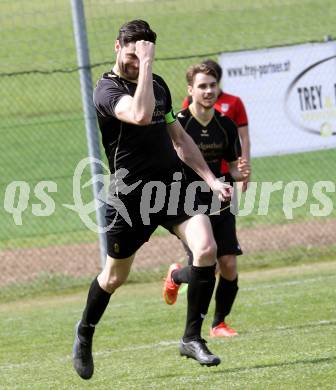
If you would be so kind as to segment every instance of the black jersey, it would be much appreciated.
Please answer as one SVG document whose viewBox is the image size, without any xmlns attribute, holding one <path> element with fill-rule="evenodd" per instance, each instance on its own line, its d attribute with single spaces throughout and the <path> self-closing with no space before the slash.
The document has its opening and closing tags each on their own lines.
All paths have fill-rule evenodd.
<svg viewBox="0 0 336 390">
<path fill-rule="evenodd" d="M 155 99 L 155 108 L 152 119 L 151 124 L 143 126 L 122 122 L 115 117 L 115 108 L 121 97 L 125 95 L 134 96 L 137 84 L 124 79 L 112 72 L 104 74 L 98 82 L 94 91 L 94 102 L 97 113 L 99 126 L 102 134 L 102 140 L 109 163 L 111 173 L 123 168 L 129 172 L 123 180 L 128 186 L 140 180 L 146 182 L 153 180 L 159 180 L 165 182 L 170 182 L 173 173 L 181 170 L 181 164 L 174 148 L 166 127 L 165 115 L 172 111 L 172 105 L 170 92 L 164 80 L 157 75 L 153 74 L 153 87 Z"/>
<path fill-rule="evenodd" d="M 209 167 L 216 177 L 222 177 L 221 168 L 221 161 L 224 159 L 229 162 L 236 161 L 241 154 L 241 149 L 238 131 L 237 127 L 233 121 L 228 117 L 214 110 L 214 115 L 210 122 L 205 125 L 199 122 L 192 114 L 188 107 L 177 114 L 177 118 L 185 130 L 193 139 L 198 146 L 203 156 Z M 184 164 L 184 170 L 186 177 L 189 182 L 203 180 L 191 169 Z M 207 202 L 211 202 L 212 197 L 212 193 L 199 193 L 199 197 Z"/>
</svg>

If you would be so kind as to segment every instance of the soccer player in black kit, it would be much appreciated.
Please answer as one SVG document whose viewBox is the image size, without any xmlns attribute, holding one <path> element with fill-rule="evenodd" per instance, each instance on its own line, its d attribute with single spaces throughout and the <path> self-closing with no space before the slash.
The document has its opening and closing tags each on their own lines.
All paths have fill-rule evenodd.
<svg viewBox="0 0 336 390">
<path fill-rule="evenodd" d="M 214 68 L 204 63 L 189 68 L 187 72 L 188 91 L 192 98 L 192 102 L 189 107 L 181 111 L 177 116 L 184 129 L 196 142 L 210 168 L 216 177 L 221 177 L 221 162 L 224 158 L 229 164 L 229 171 L 235 181 L 244 181 L 248 179 L 250 174 L 250 166 L 247 160 L 239 157 L 241 152 L 238 130 L 236 124 L 228 117 L 213 108 L 219 92 L 218 77 Z M 217 253 L 219 273 L 219 280 L 215 294 L 216 302 L 215 314 L 212 326 L 210 330 L 210 335 L 216 337 L 223 334 L 232 336 L 237 333 L 225 324 L 224 319 L 229 314 L 238 290 L 238 282 L 235 256 L 242 253 L 236 236 L 235 218 L 230 209 L 230 202 L 224 202 L 218 205 L 214 205 L 212 192 L 208 188 L 199 192 L 198 196 L 204 205 L 208 206 L 207 212 L 210 218 L 217 246 Z M 181 283 L 188 283 L 194 265 L 183 267 L 178 263 L 170 265 L 164 285 L 163 294 L 166 304 L 175 304 Z M 186 176 L 189 181 L 194 182 L 201 179 L 195 172 L 185 167 Z M 229 273 L 235 275 L 233 280 L 225 280 L 225 275 Z M 185 245 L 189 259 L 194 257 L 186 245 Z"/>
<path fill-rule="evenodd" d="M 220 364 L 220 358 L 210 352 L 201 336 L 202 323 L 210 302 L 215 282 L 216 245 L 213 235 L 209 217 L 201 213 L 190 217 L 184 210 L 182 199 L 174 216 L 167 212 L 168 204 L 167 198 L 161 210 L 150 215 L 150 223 L 143 218 L 142 205 L 146 191 L 154 181 L 163 183 L 169 190 L 176 182 L 176 173 L 181 171 L 181 160 L 197 172 L 221 200 L 230 199 L 231 187 L 217 179 L 209 168 L 191 137 L 185 132 L 173 113 L 170 92 L 163 79 L 152 73 L 156 38 L 156 34 L 145 21 L 135 20 L 125 24 L 121 27 L 115 44 L 116 64 L 110 72 L 104 74 L 97 83 L 94 93 L 94 102 L 96 109 L 104 147 L 109 162 L 114 190 L 106 212 L 106 224 L 111 227 L 107 232 L 107 259 L 103 270 L 93 281 L 90 287 L 85 308 L 81 319 L 76 326 L 73 354 L 74 368 L 84 380 L 92 377 L 94 369 L 92 354 L 92 341 L 95 328 L 104 312 L 114 291 L 126 281 L 136 252 L 160 224 L 187 243 L 193 253 L 194 265 L 189 281 L 187 315 L 185 331 L 180 343 L 180 354 L 197 360 L 200 364 L 210 366 Z M 151 202 L 155 201 L 151 193 Z M 182 179 L 181 186 L 185 186 Z"/>
</svg>

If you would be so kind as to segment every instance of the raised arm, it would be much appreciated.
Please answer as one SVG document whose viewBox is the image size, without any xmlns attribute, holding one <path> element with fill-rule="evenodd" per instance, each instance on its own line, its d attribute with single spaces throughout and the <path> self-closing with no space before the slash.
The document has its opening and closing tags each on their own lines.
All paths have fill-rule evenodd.
<svg viewBox="0 0 336 390">
<path fill-rule="evenodd" d="M 153 89 L 152 65 L 154 57 L 155 45 L 151 42 L 141 40 L 135 43 L 135 49 L 134 53 L 130 53 L 129 56 L 136 56 L 132 59 L 136 61 L 138 60 L 139 72 L 136 91 L 133 97 L 129 95 L 125 95 L 120 99 L 115 108 L 115 114 L 118 119 L 122 121 L 138 125 L 146 125 L 151 123 L 153 113 L 155 106 L 155 99 Z"/>
</svg>

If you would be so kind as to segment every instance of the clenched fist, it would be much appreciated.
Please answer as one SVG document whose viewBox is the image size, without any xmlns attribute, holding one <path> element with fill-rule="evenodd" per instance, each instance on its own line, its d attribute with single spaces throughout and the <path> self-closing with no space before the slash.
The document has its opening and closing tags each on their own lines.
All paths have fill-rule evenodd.
<svg viewBox="0 0 336 390">
<path fill-rule="evenodd" d="M 135 42 L 135 54 L 138 58 L 140 62 L 144 62 L 147 61 L 152 62 L 154 58 L 155 50 L 155 44 L 151 42 L 142 40 Z"/>
<path fill-rule="evenodd" d="M 219 200 L 223 202 L 228 201 L 230 201 L 233 193 L 233 187 L 226 183 L 221 182 L 219 179 L 216 179 L 211 186 L 211 190 L 218 196 Z"/>
</svg>

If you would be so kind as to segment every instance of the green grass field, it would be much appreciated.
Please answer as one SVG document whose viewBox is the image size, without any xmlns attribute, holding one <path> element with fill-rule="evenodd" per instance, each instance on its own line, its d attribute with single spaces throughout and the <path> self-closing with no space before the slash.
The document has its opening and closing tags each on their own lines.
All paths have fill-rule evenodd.
<svg viewBox="0 0 336 390">
<path fill-rule="evenodd" d="M 111 388 L 120 390 L 137 389 L 232 389 L 335 389 L 336 366 L 335 339 L 335 302 L 336 262 L 323 263 L 263 271 L 241 273 L 239 294 L 229 323 L 238 330 L 241 336 L 226 340 L 208 339 L 207 333 L 213 311 L 212 305 L 204 325 L 204 335 L 208 340 L 210 348 L 222 358 L 222 364 L 215 368 L 202 367 L 194 361 L 179 357 L 178 340 L 183 332 L 186 306 L 186 296 L 181 294 L 175 307 L 166 306 L 161 298 L 161 283 L 129 284 L 115 293 L 96 333 L 94 346 L 95 376 L 88 382 L 82 381 L 72 369 L 71 354 L 74 324 L 80 316 L 86 297 L 84 292 L 0 304 L 1 349 L 0 363 L 1 389 L 7 389 L 104 389 Z"/>
<path fill-rule="evenodd" d="M 208 339 L 210 348 L 222 358 L 222 364 L 216 368 L 206 368 L 179 356 L 178 341 L 183 332 L 187 297 L 182 294 L 174 307 L 165 306 L 161 298 L 161 279 L 165 270 L 145 273 L 151 282 L 140 284 L 141 272 L 131 274 L 130 282 L 115 294 L 97 330 L 94 343 L 95 375 L 90 382 L 82 381 L 72 369 L 71 355 L 74 325 L 80 317 L 85 302 L 89 280 L 56 274 L 43 274 L 27 285 L 16 284 L 0 289 L 0 390 L 49 389 L 140 389 L 215 389 L 285 389 L 336 389 L 335 316 L 335 294 L 336 264 L 334 247 L 293 248 L 289 250 L 248 255 L 241 258 L 240 291 L 229 323 L 241 333 L 239 337 L 227 340 L 212 340 L 207 337 L 213 311 L 213 302 L 204 325 L 204 337 Z M 77 163 L 87 155 L 87 149 L 78 75 L 71 20 L 70 0 L 37 0 L 0 1 L 0 86 L 3 97 L 0 101 L 0 146 L 1 164 L 0 187 L 0 251 L 22 247 L 37 247 L 97 241 L 97 235 L 88 231 L 76 214 L 61 205 L 73 203 L 72 190 L 72 176 Z M 313 41 L 322 41 L 325 35 L 336 37 L 336 3 L 332 0 L 240 0 L 94 0 L 84 0 L 94 82 L 114 61 L 113 44 L 117 29 L 126 20 L 141 18 L 148 20 L 159 36 L 154 70 L 165 78 L 172 92 L 174 106 L 177 110 L 186 92 L 185 73 L 187 67 L 205 57 L 217 58 L 216 53 Z M 253 181 L 305 181 L 310 189 L 307 205 L 294 210 L 295 221 L 310 220 L 309 204 L 316 201 L 311 193 L 311 185 L 318 180 L 334 180 L 335 150 L 325 150 L 294 155 L 253 159 Z M 22 214 L 22 226 L 15 225 L 12 216 L 4 210 L 5 191 L 11 181 L 26 181 L 30 189 L 27 208 Z M 257 216 L 258 202 L 250 216 L 239 218 L 239 226 L 248 227 L 263 224 L 283 224 L 282 191 L 271 196 L 269 215 Z M 55 202 L 55 211 L 50 217 L 38 218 L 32 214 L 32 205 L 41 203 L 33 190 L 41 179 L 57 182 L 57 193 L 50 194 Z M 91 189 L 87 188 L 82 194 L 85 203 L 92 199 Z M 37 71 L 52 72 L 48 74 L 30 73 L 8 76 L 9 73 Z M 23 267 L 15 272 L 24 272 L 27 265 L 23 260 Z M 335 209 L 329 217 L 336 217 Z"/>
</svg>

